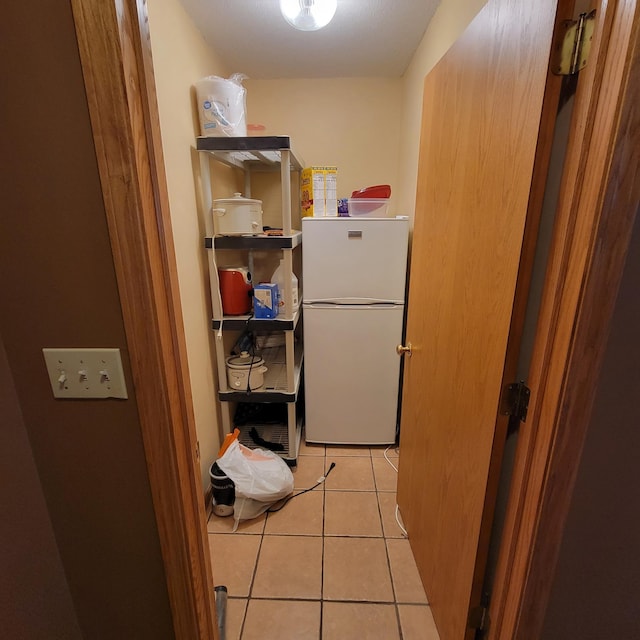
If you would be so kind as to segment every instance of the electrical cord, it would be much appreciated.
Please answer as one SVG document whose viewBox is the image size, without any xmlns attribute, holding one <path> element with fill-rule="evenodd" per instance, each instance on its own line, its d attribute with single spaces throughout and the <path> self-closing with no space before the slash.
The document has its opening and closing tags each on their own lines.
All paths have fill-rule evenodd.
<svg viewBox="0 0 640 640">
<path fill-rule="evenodd" d="M 396 521 L 403 534 L 404 538 L 409 538 L 408 533 L 401 523 L 399 517 L 399 507 L 396 503 L 395 511 L 395 515 Z"/>
<path fill-rule="evenodd" d="M 250 385 L 250 378 L 253 366 L 255 355 L 255 343 L 253 339 L 251 342 L 251 347 L 249 352 L 250 360 L 250 364 L 248 373 L 247 378 L 247 387 L 246 391 L 249 395 L 252 391 Z"/>
<path fill-rule="evenodd" d="M 245 323 L 245 329 L 243 333 L 249 334 L 251 335 L 250 344 L 250 349 L 249 353 L 250 357 L 250 364 L 247 379 L 247 386 L 246 390 L 247 394 L 251 394 L 252 390 L 250 386 L 250 378 L 253 366 L 255 354 L 255 336 L 249 330 L 249 323 L 253 315 L 253 311 L 250 311 L 247 319 Z"/>
<path fill-rule="evenodd" d="M 316 488 L 325 481 L 329 474 L 333 469 L 336 465 L 336 463 L 332 462 L 329 467 L 325 474 L 321 477 L 315 485 L 296 494 L 286 497 L 280 506 L 276 508 L 271 508 L 267 510 L 267 513 L 274 513 L 280 511 L 290 500 L 310 491 Z"/>
<path fill-rule="evenodd" d="M 393 468 L 396 473 L 398 473 L 398 469 L 391 461 L 387 455 L 387 451 L 391 448 L 391 445 L 387 447 L 384 452 L 384 456 L 387 461 L 392 468 Z"/>
<path fill-rule="evenodd" d="M 405 538 L 408 538 L 408 533 L 400 521 L 399 514 L 399 507 L 396 503 L 395 512 L 395 519 Z M 388 463 L 394 470 L 398 474 L 398 469 L 391 461 L 387 455 L 388 450 L 390 449 L 392 445 L 389 445 L 384 452 L 384 457 Z"/>
</svg>

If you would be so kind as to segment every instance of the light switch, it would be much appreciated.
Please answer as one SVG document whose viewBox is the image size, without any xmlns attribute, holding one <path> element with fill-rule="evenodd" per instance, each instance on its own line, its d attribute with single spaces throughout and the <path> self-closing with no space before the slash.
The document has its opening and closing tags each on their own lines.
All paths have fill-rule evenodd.
<svg viewBox="0 0 640 640">
<path fill-rule="evenodd" d="M 128 398 L 119 349 L 112 348 L 104 349 L 93 348 L 87 349 L 73 349 L 43 348 L 43 353 L 54 396 L 58 398 Z"/>
</svg>

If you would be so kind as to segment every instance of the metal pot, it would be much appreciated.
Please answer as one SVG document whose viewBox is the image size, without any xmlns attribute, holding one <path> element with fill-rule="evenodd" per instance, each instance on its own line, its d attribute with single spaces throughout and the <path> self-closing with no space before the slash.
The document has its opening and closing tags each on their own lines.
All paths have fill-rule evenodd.
<svg viewBox="0 0 640 640">
<path fill-rule="evenodd" d="M 247 389 L 254 390 L 263 386 L 264 382 L 264 374 L 269 370 L 264 364 L 264 360 L 258 356 L 252 356 L 247 352 L 243 352 L 238 356 L 231 356 L 226 358 L 227 376 L 228 386 L 233 390 L 237 390 L 246 391 Z"/>
<path fill-rule="evenodd" d="M 242 197 L 241 193 L 235 193 L 232 198 L 214 200 L 212 211 L 213 217 L 215 235 L 255 235 L 263 232 L 262 215 L 262 201 Z"/>
</svg>

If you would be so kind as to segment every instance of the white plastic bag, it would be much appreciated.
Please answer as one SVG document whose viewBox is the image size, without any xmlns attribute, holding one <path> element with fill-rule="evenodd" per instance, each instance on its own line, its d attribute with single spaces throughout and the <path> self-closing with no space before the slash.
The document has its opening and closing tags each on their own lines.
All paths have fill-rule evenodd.
<svg viewBox="0 0 640 640">
<path fill-rule="evenodd" d="M 273 504 L 289 495 L 293 490 L 294 481 L 292 472 L 283 459 L 273 452 L 265 449 L 250 449 L 240 444 L 237 440 L 233 440 L 224 453 L 217 460 L 217 465 L 235 484 L 234 518 L 237 526 L 240 521 L 256 517 L 265 511 Z"/>
<path fill-rule="evenodd" d="M 202 78 L 195 83 L 196 96 L 202 136 L 224 137 L 247 136 L 246 115 L 246 91 L 241 82 L 248 77 L 237 73 L 227 79 L 217 76 L 210 76 Z"/>
</svg>

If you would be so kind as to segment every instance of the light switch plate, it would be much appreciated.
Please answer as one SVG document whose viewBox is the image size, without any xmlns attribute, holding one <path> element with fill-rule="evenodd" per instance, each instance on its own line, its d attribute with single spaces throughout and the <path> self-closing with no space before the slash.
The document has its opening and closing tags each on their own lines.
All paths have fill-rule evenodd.
<svg viewBox="0 0 640 640">
<path fill-rule="evenodd" d="M 54 396 L 58 398 L 128 398 L 119 349 L 113 348 L 101 349 L 97 348 L 83 349 L 75 349 L 43 348 L 43 353 Z"/>
</svg>

